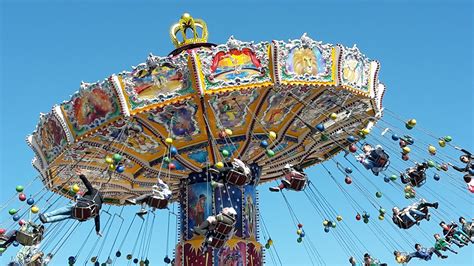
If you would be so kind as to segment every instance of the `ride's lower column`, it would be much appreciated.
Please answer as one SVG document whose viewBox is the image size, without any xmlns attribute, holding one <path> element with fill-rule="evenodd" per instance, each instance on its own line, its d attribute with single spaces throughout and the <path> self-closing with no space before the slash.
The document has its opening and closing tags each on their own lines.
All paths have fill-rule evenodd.
<svg viewBox="0 0 474 266">
<path fill-rule="evenodd" d="M 191 174 L 187 180 L 182 182 L 180 204 L 180 241 L 177 245 L 175 252 L 175 265 L 185 266 L 198 265 L 263 265 L 263 247 L 258 241 L 258 194 L 255 182 L 259 177 L 261 172 L 259 166 L 251 165 L 252 182 L 243 186 L 238 186 L 226 183 L 223 187 L 215 186 L 210 180 L 210 175 L 206 171 Z M 237 217 L 234 236 L 229 239 L 221 249 L 210 248 L 204 253 L 202 247 L 204 236 L 193 235 L 193 227 L 201 224 L 208 216 L 218 214 L 224 207 L 233 207 L 237 213 Z"/>
</svg>

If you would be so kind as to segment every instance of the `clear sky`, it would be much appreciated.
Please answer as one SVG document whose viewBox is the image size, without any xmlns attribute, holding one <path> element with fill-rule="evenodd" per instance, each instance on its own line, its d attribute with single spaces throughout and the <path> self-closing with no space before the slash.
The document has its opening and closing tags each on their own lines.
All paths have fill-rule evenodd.
<svg viewBox="0 0 474 266">
<path fill-rule="evenodd" d="M 388 88 L 383 105 L 403 118 L 414 117 L 419 121 L 419 125 L 437 136 L 452 135 L 456 144 L 473 150 L 473 8 L 472 1 L 419 1 L 349 1 L 336 0 L 330 1 L 125 1 L 8 1 L 2 0 L 0 7 L 0 194 L 0 206 L 12 196 L 16 185 L 27 183 L 38 174 L 30 165 L 33 154 L 24 141 L 26 136 L 34 130 L 41 112 L 49 112 L 52 106 L 65 100 L 79 88 L 80 81 L 93 82 L 145 61 L 147 54 L 166 55 L 173 49 L 168 33 L 169 28 L 185 11 L 207 22 L 210 42 L 223 44 L 231 34 L 241 40 L 267 41 L 298 38 L 305 32 L 314 39 L 351 46 L 355 44 L 368 56 L 381 62 L 380 79 Z M 281 195 L 268 193 L 268 186 L 262 186 L 260 190 L 261 210 L 284 265 L 312 265 L 301 244 L 296 243 L 296 233 Z M 309 176 L 334 209 L 344 217 L 347 226 L 365 245 L 359 248 L 390 264 L 395 264 L 391 253 L 366 225 L 354 219 L 355 213 L 322 167 L 317 165 L 308 171 Z M 348 257 L 332 235 L 323 232 L 322 221 L 303 193 L 286 193 L 299 219 L 327 265 L 347 265 Z M 466 191 L 456 190 L 449 177 L 443 177 L 439 183 L 429 179 L 429 189 L 420 189 L 431 201 L 438 200 L 443 207 L 446 221 L 455 220 L 463 213 L 474 216 L 473 197 Z M 392 237 L 383 239 L 387 242 L 395 241 L 403 247 L 412 249 L 411 237 L 426 246 L 432 245 L 432 234 L 439 231 L 439 217 L 410 232 L 410 236 L 397 234 L 387 222 L 378 222 L 375 208 L 353 187 L 349 187 L 342 182 L 343 176 L 334 169 L 332 161 L 328 165 L 341 183 L 372 214 L 371 223 L 376 223 Z M 167 216 L 164 212 L 159 214 L 150 259 L 153 265 L 160 264 L 165 254 Z M 68 256 L 76 254 L 92 224 L 80 226 L 73 235 L 74 241 L 68 241 L 52 264 L 65 265 Z M 408 204 L 400 191 L 362 170 L 384 194 L 380 202 L 387 210 L 392 208 L 390 198 L 399 206 Z M 429 262 L 413 261 L 409 265 L 474 265 L 474 248 L 469 246 L 442 262 L 436 258 Z M 374 188 L 361 174 L 355 173 L 354 177 L 375 194 Z M 83 262 L 93 243 L 89 241 L 78 261 Z M 403 124 L 386 114 L 383 118 L 403 129 Z M 417 132 L 424 143 L 435 143 L 430 136 Z M 12 248 L 0 260 L 3 265 L 16 249 Z M 392 164 L 402 170 L 406 165 L 396 158 Z M 0 222 L 9 219 L 7 210 L 0 212 Z M 40 190 L 41 184 L 35 183 L 27 193 Z M 456 159 L 458 154 L 451 149 L 445 150 Z M 385 141 L 392 149 L 397 150 L 396 143 Z M 428 156 L 426 151 L 419 150 L 419 157 Z M 375 143 L 383 138 L 379 135 L 370 141 Z M 450 202 L 458 208 L 446 206 L 445 200 Z M 272 265 L 271 258 L 267 254 L 267 264 Z"/>
</svg>

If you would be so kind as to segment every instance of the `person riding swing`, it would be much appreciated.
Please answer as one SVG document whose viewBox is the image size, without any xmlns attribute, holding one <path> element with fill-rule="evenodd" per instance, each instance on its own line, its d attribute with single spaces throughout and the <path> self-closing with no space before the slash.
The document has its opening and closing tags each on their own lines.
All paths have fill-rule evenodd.
<svg viewBox="0 0 474 266">
<path fill-rule="evenodd" d="M 378 176 L 380 172 L 381 172 L 387 169 L 389 165 L 389 156 L 383 149 L 381 145 L 376 145 L 374 149 L 371 144 L 365 143 L 362 147 L 363 152 L 356 157 L 359 162 L 362 163 L 367 170 L 371 170 L 374 175 Z"/>
<path fill-rule="evenodd" d="M 234 185 L 241 186 L 248 184 L 251 180 L 251 171 L 247 164 L 240 160 L 241 159 L 234 158 L 230 166 L 225 166 L 221 168 L 210 168 L 209 170 L 215 174 L 214 181 L 219 182 L 225 181 L 226 182 Z"/>
<path fill-rule="evenodd" d="M 147 214 L 147 210 L 145 209 L 146 205 L 150 206 L 153 210 L 158 209 L 164 209 L 168 207 L 168 203 L 172 196 L 172 192 L 169 187 L 162 179 L 158 178 L 157 184 L 152 186 L 152 189 L 151 193 L 147 193 L 136 198 L 132 199 L 127 199 L 126 202 L 134 205 L 137 204 L 141 204 L 141 209 L 136 214 L 141 218 L 143 218 L 143 215 Z"/>
<path fill-rule="evenodd" d="M 429 203 L 422 199 L 418 202 L 417 202 L 410 206 L 404 208 L 400 211 L 397 207 L 393 207 L 392 211 L 393 211 L 392 221 L 401 229 L 407 229 L 411 228 L 414 224 L 419 224 L 421 220 L 425 219 L 429 221 L 430 217 L 429 211 L 428 207 L 438 208 L 438 202 L 433 203 Z"/>
<path fill-rule="evenodd" d="M 452 164 L 453 163 L 447 163 L 452 166 L 455 170 L 465 174 L 463 178 L 467 186 L 468 191 L 469 191 L 474 194 L 474 155 L 473 155 L 468 151 L 464 149 L 457 147 L 454 148 L 461 151 L 465 154 L 460 156 L 460 160 L 464 165 L 463 167 L 459 167 Z"/>
<path fill-rule="evenodd" d="M 474 243 L 474 240 L 473 240 L 463 231 L 459 227 L 455 222 L 451 222 L 450 224 L 446 224 L 443 220 L 439 224 L 443 230 L 443 234 L 446 240 L 451 243 L 451 242 L 458 246 L 458 247 L 462 247 L 468 245 L 470 241 L 471 242 Z"/>
<path fill-rule="evenodd" d="M 405 173 L 401 173 L 400 176 L 401 180 L 403 184 L 408 184 L 409 182 L 412 186 L 417 187 L 421 187 L 426 181 L 426 173 L 425 173 L 428 168 L 428 164 L 425 162 L 423 163 L 416 163 L 415 166 L 406 169 Z"/>
<path fill-rule="evenodd" d="M 471 240 L 472 241 L 474 241 L 474 219 L 471 219 L 471 221 L 466 221 L 466 218 L 462 217 L 460 217 L 459 220 L 462 230 Z"/>
<path fill-rule="evenodd" d="M 439 258 L 444 259 L 448 258 L 448 256 L 442 254 L 437 250 L 433 247 L 429 248 L 424 248 L 419 243 L 415 244 L 415 252 L 409 253 L 397 251 L 394 251 L 395 261 L 396 259 L 397 263 L 403 264 L 407 264 L 412 258 L 417 258 L 426 261 L 428 261 L 432 259 L 433 254 L 437 255 Z"/>
<path fill-rule="evenodd" d="M 210 216 L 200 225 L 193 228 L 193 233 L 197 235 L 204 235 L 205 239 L 203 243 L 203 251 L 207 251 L 207 247 L 217 248 L 218 249 L 222 247 L 228 239 L 232 237 L 233 233 L 234 233 L 237 213 L 234 208 L 230 207 L 226 207 L 217 215 Z"/>
<path fill-rule="evenodd" d="M 297 191 L 301 191 L 306 187 L 308 178 L 307 177 L 302 168 L 298 166 L 294 166 L 290 164 L 286 164 L 283 169 L 283 171 L 285 179 L 282 180 L 280 185 L 275 187 L 270 187 L 269 190 L 273 192 L 277 192 L 281 190 L 286 188 L 287 189 Z"/>
<path fill-rule="evenodd" d="M 4 234 L 0 235 L 0 248 L 7 249 L 15 240 L 19 243 L 24 246 L 31 246 L 39 244 L 42 241 L 44 233 L 44 225 L 38 225 L 30 221 L 21 226 L 19 230 L 12 230 Z"/>
<path fill-rule="evenodd" d="M 41 214 L 39 215 L 41 223 L 52 223 L 62 221 L 68 219 L 75 219 L 81 222 L 94 218 L 95 223 L 95 227 L 97 235 L 101 236 L 100 229 L 100 215 L 99 215 L 101 207 L 102 207 L 103 199 L 101 192 L 93 187 L 86 177 L 86 176 L 82 174 L 80 170 L 76 171 L 87 190 L 82 197 L 78 197 L 75 203 L 71 203 L 63 207 L 48 213 Z"/>
</svg>

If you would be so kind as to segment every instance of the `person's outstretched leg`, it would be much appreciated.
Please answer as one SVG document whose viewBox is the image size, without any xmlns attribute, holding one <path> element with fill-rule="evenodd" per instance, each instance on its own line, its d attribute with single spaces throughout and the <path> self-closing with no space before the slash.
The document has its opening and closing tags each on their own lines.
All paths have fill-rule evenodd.
<svg viewBox="0 0 474 266">
<path fill-rule="evenodd" d="M 72 215 L 70 214 L 65 214 L 61 215 L 57 215 L 50 217 L 46 219 L 47 223 L 53 223 L 58 222 L 72 218 Z"/>
<path fill-rule="evenodd" d="M 419 210 L 426 207 L 432 207 L 436 209 L 437 209 L 439 204 L 438 203 L 438 202 L 431 203 L 425 202 L 423 202 L 419 204 L 417 209 Z"/>
<path fill-rule="evenodd" d="M 283 182 L 285 181 L 289 183 L 289 180 L 288 182 L 285 178 L 285 180 L 282 180 L 280 185 L 279 186 L 271 187 L 269 189 L 270 191 L 275 192 L 281 191 L 282 189 L 286 188 L 287 185 Z"/>
<path fill-rule="evenodd" d="M 289 181 L 285 179 L 283 180 L 282 180 L 280 185 L 279 186 L 280 190 L 286 188 L 287 188 L 291 185 L 290 181 Z"/>
<path fill-rule="evenodd" d="M 455 238 L 451 238 L 451 242 L 455 244 L 456 246 L 460 247 L 460 248 L 464 246 L 464 244 L 460 242 L 456 239 Z"/>
<path fill-rule="evenodd" d="M 462 235 L 458 233 L 460 231 L 458 231 L 454 234 L 454 238 L 460 242 L 461 243 L 465 245 L 469 244 L 468 243 L 467 240 L 463 239 Z"/>
<path fill-rule="evenodd" d="M 208 229 L 210 225 L 210 222 L 207 218 L 206 220 L 199 225 L 200 226 L 195 226 L 193 230 L 194 233 L 200 235 L 205 235 L 208 231 Z"/>
<path fill-rule="evenodd" d="M 48 223 L 61 221 L 72 217 L 72 209 L 74 205 L 73 204 L 69 204 L 65 206 L 55 210 L 48 213 L 42 214 L 40 216 L 40 220 L 44 223 Z"/>
<path fill-rule="evenodd" d="M 141 202 L 141 208 L 136 214 L 140 217 L 138 218 L 144 219 L 143 216 L 148 213 L 146 209 L 146 204 L 147 206 L 146 200 L 143 199 Z"/>
<path fill-rule="evenodd" d="M 362 165 L 368 170 L 372 169 L 373 165 L 372 161 L 367 158 L 365 158 L 365 159 L 361 161 Z"/>
<path fill-rule="evenodd" d="M 71 204 L 69 204 L 65 206 L 57 209 L 53 211 L 46 213 L 43 214 L 46 218 L 51 217 L 58 215 L 62 215 L 69 214 L 72 210 L 73 205 Z"/>
<path fill-rule="evenodd" d="M 448 257 L 448 256 L 441 254 L 441 252 L 432 247 L 432 248 L 429 249 L 428 252 L 436 254 L 438 257 L 443 258 L 443 259 Z"/>
<path fill-rule="evenodd" d="M 401 219 L 402 217 L 403 223 L 408 224 L 408 221 L 407 220 L 411 221 L 411 222 L 415 223 L 418 221 L 409 213 L 411 212 L 407 212 L 404 214 L 400 215 Z M 405 216 L 407 219 L 404 219 Z"/>
<path fill-rule="evenodd" d="M 445 249 L 455 254 L 458 254 L 458 252 L 454 250 L 449 247 L 445 247 Z"/>
<path fill-rule="evenodd" d="M 383 168 L 381 167 L 377 167 L 375 166 L 371 168 L 371 172 L 372 171 L 374 175 L 378 176 L 381 171 L 382 173 Z"/>
<path fill-rule="evenodd" d="M 143 202 L 150 194 L 146 194 L 142 195 L 132 199 L 127 199 L 126 202 L 128 203 L 135 204 L 133 205 L 138 204 L 139 204 Z"/>
<path fill-rule="evenodd" d="M 405 261 L 405 263 L 407 263 L 414 257 L 416 257 L 416 253 L 411 253 L 407 255 Z"/>
<path fill-rule="evenodd" d="M 145 194 L 140 196 L 136 198 L 135 199 L 136 203 L 143 203 L 147 200 L 150 195 L 151 197 L 151 194 Z"/>
<path fill-rule="evenodd" d="M 415 221 L 417 221 L 417 219 L 415 219 L 414 215 L 418 216 L 416 217 L 426 218 L 427 216 L 428 215 L 424 213 L 415 209 L 410 209 L 409 212 L 409 216 Z"/>
<path fill-rule="evenodd" d="M 0 244 L 1 249 L 2 248 L 6 248 L 12 243 L 16 240 L 16 230 L 13 230 L 8 232 L 3 236 L 5 236 L 7 240 L 4 243 Z"/>
</svg>

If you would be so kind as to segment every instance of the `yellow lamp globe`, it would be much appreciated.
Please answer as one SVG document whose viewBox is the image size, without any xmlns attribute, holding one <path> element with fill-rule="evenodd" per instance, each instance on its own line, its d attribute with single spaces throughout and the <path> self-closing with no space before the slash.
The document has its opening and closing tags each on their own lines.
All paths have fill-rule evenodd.
<svg viewBox="0 0 474 266">
<path fill-rule="evenodd" d="M 402 151 L 404 154 L 407 154 L 411 152 L 411 149 L 407 146 L 403 148 Z"/>
<path fill-rule="evenodd" d="M 436 148 L 434 146 L 430 145 L 429 144 L 428 151 L 431 153 L 435 153 L 436 152 Z"/>
<path fill-rule="evenodd" d="M 74 184 L 72 187 L 72 191 L 75 193 L 79 192 L 80 188 L 78 184 Z"/>
<path fill-rule="evenodd" d="M 364 135 L 368 135 L 370 132 L 370 130 L 366 128 L 365 128 L 361 130 L 361 133 Z"/>
<path fill-rule="evenodd" d="M 31 212 L 35 214 L 39 212 L 39 208 L 35 205 L 31 207 Z"/>
<path fill-rule="evenodd" d="M 273 140 L 276 139 L 277 135 L 275 132 L 271 131 L 270 131 L 268 135 L 269 139 Z"/>
<path fill-rule="evenodd" d="M 446 146 L 446 142 L 443 140 L 439 140 L 438 143 L 440 147 L 445 147 Z"/>
<path fill-rule="evenodd" d="M 110 156 L 106 156 L 105 161 L 106 163 L 111 164 L 114 162 L 112 157 Z"/>
</svg>

